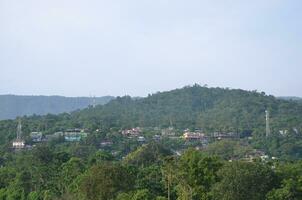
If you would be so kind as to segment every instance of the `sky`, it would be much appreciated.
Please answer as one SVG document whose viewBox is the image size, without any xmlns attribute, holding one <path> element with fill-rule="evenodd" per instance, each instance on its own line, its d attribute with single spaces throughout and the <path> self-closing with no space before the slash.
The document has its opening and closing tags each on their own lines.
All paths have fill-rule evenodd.
<svg viewBox="0 0 302 200">
<path fill-rule="evenodd" d="M 86 96 L 122 95 L 143 96 L 160 91 L 165 91 L 196 83 L 213 87 L 224 87 L 263 91 L 276 96 L 302 96 L 302 0 L 130 0 L 25 0 L 0 0 L 0 94 L 45 95 Z"/>
</svg>

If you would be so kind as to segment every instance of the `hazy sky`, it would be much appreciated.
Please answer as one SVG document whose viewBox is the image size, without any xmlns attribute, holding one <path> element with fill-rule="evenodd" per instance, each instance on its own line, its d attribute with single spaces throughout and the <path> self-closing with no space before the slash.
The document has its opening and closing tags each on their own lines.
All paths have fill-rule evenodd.
<svg viewBox="0 0 302 200">
<path fill-rule="evenodd" d="M 153 92 L 167 90 L 195 83 L 224 87 L 263 91 L 269 94 L 302 96 L 302 0 L 296 0 L 105 0 L 0 0 L 0 94 L 18 94 L 82 96 L 123 95 L 143 96 Z"/>
</svg>

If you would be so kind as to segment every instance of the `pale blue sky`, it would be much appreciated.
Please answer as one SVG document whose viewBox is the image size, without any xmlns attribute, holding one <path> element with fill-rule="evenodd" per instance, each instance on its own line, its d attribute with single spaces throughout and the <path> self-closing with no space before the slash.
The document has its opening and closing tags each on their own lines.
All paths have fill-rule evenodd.
<svg viewBox="0 0 302 200">
<path fill-rule="evenodd" d="M 225 87 L 264 91 L 272 95 L 302 96 L 302 1 L 297 0 L 150 0 L 28 0 L 0 0 L 0 94 L 19 94 L 81 96 L 124 95 L 143 96 L 153 92 L 167 90 L 195 83 Z"/>
</svg>

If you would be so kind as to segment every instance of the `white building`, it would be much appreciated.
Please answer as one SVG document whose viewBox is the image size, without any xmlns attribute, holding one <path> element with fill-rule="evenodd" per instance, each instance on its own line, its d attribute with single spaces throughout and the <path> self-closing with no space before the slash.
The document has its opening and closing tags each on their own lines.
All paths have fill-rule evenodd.
<svg viewBox="0 0 302 200">
<path fill-rule="evenodd" d="M 20 149 L 25 147 L 25 141 L 23 140 L 15 139 L 17 140 L 13 141 L 13 148 Z"/>
</svg>

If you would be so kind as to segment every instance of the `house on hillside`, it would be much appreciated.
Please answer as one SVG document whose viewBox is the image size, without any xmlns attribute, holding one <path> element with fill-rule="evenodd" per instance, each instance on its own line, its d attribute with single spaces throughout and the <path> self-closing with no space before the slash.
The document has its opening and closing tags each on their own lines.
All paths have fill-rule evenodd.
<svg viewBox="0 0 302 200">
<path fill-rule="evenodd" d="M 139 142 L 145 142 L 146 141 L 145 137 L 141 136 L 139 136 L 137 140 Z"/>
<path fill-rule="evenodd" d="M 55 132 L 55 133 L 51 135 L 47 135 L 45 136 L 47 141 L 61 138 L 68 142 L 79 142 L 82 138 L 86 138 L 88 135 L 89 134 L 84 131 L 86 130 L 80 129 L 68 129 L 64 132 L 60 131 L 61 132 Z"/>
<path fill-rule="evenodd" d="M 42 132 L 31 132 L 30 135 L 31 140 L 34 142 L 42 142 L 43 140 L 43 136 Z"/>
<path fill-rule="evenodd" d="M 175 131 L 173 127 L 171 126 L 165 129 L 162 129 L 161 131 L 161 135 L 166 137 L 175 136 Z"/>
<path fill-rule="evenodd" d="M 198 141 L 203 145 L 201 146 L 205 146 L 208 145 L 209 141 L 208 140 L 209 137 L 204 133 L 200 132 L 192 132 L 188 130 L 185 130 L 185 131 L 182 136 L 182 138 L 186 140 L 187 141 Z"/>
<path fill-rule="evenodd" d="M 138 137 L 141 133 L 142 131 L 140 127 L 137 127 L 135 128 L 123 130 L 122 129 L 121 133 L 123 136 L 134 137 Z"/>
<path fill-rule="evenodd" d="M 161 136 L 159 135 L 154 135 L 152 138 L 154 139 L 152 140 L 159 141 L 161 140 Z"/>
<path fill-rule="evenodd" d="M 60 131 L 61 132 L 55 132 L 54 134 L 50 134 L 45 136 L 45 140 L 48 141 L 52 140 L 59 139 L 59 138 L 64 136 L 64 133 Z"/>
<path fill-rule="evenodd" d="M 88 136 L 88 132 L 87 134 L 83 129 L 69 129 L 64 132 L 64 137 L 65 141 L 70 142 L 79 142 L 82 138 L 86 138 Z"/>
<path fill-rule="evenodd" d="M 183 134 L 183 138 L 187 140 L 200 140 L 206 137 L 204 133 L 196 132 L 188 132 L 190 131 L 186 132 Z"/>
<path fill-rule="evenodd" d="M 100 145 L 102 147 L 109 147 L 113 145 L 113 142 L 111 141 L 105 140 L 101 142 Z"/>
<path fill-rule="evenodd" d="M 229 139 L 236 138 L 237 136 L 237 134 L 233 132 L 224 133 L 218 132 L 214 132 L 213 134 L 212 132 L 212 137 L 215 139 L 220 140 L 225 139 Z"/>
<path fill-rule="evenodd" d="M 25 148 L 25 141 L 21 139 L 17 139 L 13 141 L 13 145 L 12 143 L 14 149 L 20 149 Z"/>
</svg>

